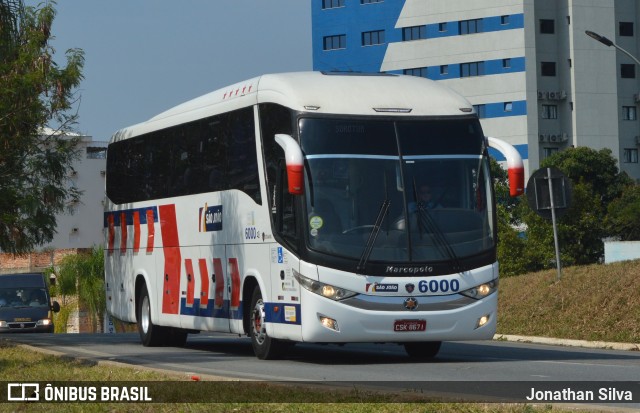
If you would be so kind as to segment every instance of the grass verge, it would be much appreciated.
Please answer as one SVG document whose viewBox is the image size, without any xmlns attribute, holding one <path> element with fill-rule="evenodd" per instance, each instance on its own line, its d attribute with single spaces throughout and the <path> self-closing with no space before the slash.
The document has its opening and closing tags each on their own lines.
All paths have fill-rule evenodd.
<svg viewBox="0 0 640 413">
<path fill-rule="evenodd" d="M 562 270 L 562 277 L 558 282 L 556 270 L 552 270 L 501 279 L 499 291 L 498 333 L 520 335 L 613 342 L 640 343 L 640 260 L 617 263 L 571 267 Z"/>
</svg>

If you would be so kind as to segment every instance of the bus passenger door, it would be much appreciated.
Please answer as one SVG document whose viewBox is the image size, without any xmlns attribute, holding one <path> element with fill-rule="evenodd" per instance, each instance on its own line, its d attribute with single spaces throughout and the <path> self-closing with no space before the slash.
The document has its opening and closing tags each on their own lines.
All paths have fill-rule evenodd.
<svg viewBox="0 0 640 413">
<path fill-rule="evenodd" d="M 271 295 L 270 300 L 266 302 L 266 316 L 267 322 L 271 322 L 272 330 L 271 335 L 277 338 L 296 340 L 301 340 L 301 329 L 300 294 L 299 285 L 294 277 L 293 270 L 300 272 L 300 261 L 297 257 L 280 244 L 271 244 L 270 250 L 271 280 Z"/>
</svg>

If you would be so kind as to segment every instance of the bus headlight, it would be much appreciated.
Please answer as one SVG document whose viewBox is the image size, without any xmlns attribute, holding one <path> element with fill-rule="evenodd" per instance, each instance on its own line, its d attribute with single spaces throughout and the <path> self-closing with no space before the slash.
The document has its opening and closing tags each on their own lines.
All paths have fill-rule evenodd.
<svg viewBox="0 0 640 413">
<path fill-rule="evenodd" d="M 6 321 L 2 320 L 0 320 L 0 328 L 4 328 L 8 327 L 8 323 Z"/>
<path fill-rule="evenodd" d="M 52 321 L 49 319 L 42 319 L 37 321 L 36 325 L 41 326 L 48 326 L 52 324 Z"/>
<path fill-rule="evenodd" d="M 487 283 L 482 284 L 467 290 L 460 292 L 460 294 L 464 295 L 471 298 L 480 299 L 484 298 L 493 293 L 497 291 L 498 283 L 498 278 Z"/>
<path fill-rule="evenodd" d="M 293 269 L 293 274 L 295 278 L 301 286 L 309 291 L 335 301 L 342 300 L 357 295 L 355 292 L 316 281 L 303 276 Z"/>
</svg>

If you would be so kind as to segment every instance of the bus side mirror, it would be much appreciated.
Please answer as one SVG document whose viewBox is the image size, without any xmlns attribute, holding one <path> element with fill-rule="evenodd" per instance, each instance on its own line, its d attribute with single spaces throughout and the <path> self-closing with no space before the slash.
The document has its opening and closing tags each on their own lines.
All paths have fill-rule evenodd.
<svg viewBox="0 0 640 413">
<path fill-rule="evenodd" d="M 60 306 L 58 302 L 57 301 L 53 301 L 52 306 L 51 304 L 51 309 L 53 312 L 58 313 L 60 310 Z"/>
<path fill-rule="evenodd" d="M 510 190 L 510 196 L 513 197 L 519 196 L 523 194 L 525 189 L 524 180 L 524 166 L 522 158 L 518 151 L 511 144 L 499 139 L 491 137 L 487 137 L 487 139 L 489 146 L 499 151 L 505 156 L 507 163 L 508 175 Z"/>
<path fill-rule="evenodd" d="M 285 155 L 285 159 L 287 171 L 288 185 L 289 193 L 293 195 L 302 195 L 304 192 L 303 167 L 303 155 L 300 147 L 296 141 L 291 136 L 284 134 L 275 134 L 275 141 L 283 148 Z"/>
</svg>

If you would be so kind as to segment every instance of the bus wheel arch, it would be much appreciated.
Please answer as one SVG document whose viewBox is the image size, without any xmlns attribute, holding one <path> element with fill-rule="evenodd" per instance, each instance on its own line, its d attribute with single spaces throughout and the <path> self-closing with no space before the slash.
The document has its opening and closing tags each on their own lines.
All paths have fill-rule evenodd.
<svg viewBox="0 0 640 413">
<path fill-rule="evenodd" d="M 256 287 L 260 288 L 259 284 L 256 278 L 252 276 L 249 276 L 245 278 L 244 284 L 242 289 L 243 317 L 243 328 L 246 335 L 249 336 L 251 335 L 251 326 L 250 322 L 251 310 L 251 304 L 253 293 Z"/>
</svg>

